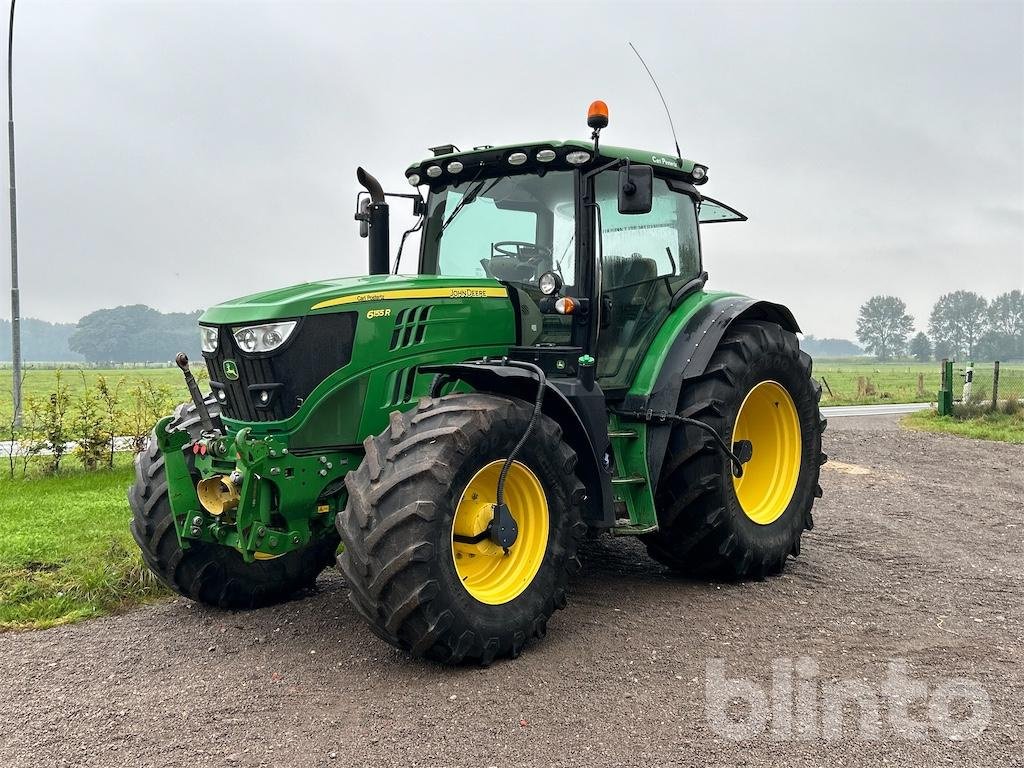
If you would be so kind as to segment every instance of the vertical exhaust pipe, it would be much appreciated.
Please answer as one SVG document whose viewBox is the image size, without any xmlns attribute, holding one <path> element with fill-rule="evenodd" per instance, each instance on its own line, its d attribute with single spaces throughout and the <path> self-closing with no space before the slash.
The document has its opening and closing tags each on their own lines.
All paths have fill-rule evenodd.
<svg viewBox="0 0 1024 768">
<path fill-rule="evenodd" d="M 383 189 L 378 181 L 360 166 L 357 170 L 357 180 L 369 193 L 369 205 L 356 213 L 356 219 L 362 222 L 361 235 L 369 238 L 368 248 L 369 254 L 369 274 L 390 274 L 389 243 L 389 208 L 385 200 Z"/>
</svg>

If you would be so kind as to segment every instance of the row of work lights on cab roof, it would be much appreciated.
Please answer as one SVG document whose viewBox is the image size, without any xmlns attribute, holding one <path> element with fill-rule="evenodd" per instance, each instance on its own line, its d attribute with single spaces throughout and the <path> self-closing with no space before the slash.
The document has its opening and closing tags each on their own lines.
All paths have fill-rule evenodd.
<svg viewBox="0 0 1024 768">
<path fill-rule="evenodd" d="M 490 146 L 474 147 L 474 152 L 484 151 L 482 155 L 473 159 L 474 165 L 484 165 L 499 166 L 502 162 L 512 167 L 520 167 L 529 164 L 536 164 L 541 167 L 566 164 L 570 166 L 580 166 L 590 161 L 593 155 L 590 151 L 572 147 L 565 148 L 562 152 L 549 147 L 526 149 L 506 150 L 497 154 L 495 158 L 487 158 L 486 153 Z M 446 173 L 451 176 L 456 176 L 465 170 L 465 163 L 459 159 L 452 159 L 442 163 L 425 163 L 421 170 L 429 179 L 437 179 Z M 414 187 L 425 183 L 421 173 L 413 172 L 407 176 L 409 183 Z"/>
</svg>

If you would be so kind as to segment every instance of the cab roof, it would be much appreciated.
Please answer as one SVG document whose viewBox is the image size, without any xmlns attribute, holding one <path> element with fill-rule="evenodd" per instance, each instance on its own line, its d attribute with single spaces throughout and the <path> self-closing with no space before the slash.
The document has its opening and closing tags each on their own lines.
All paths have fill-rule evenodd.
<svg viewBox="0 0 1024 768">
<path fill-rule="evenodd" d="M 657 168 L 692 184 L 699 185 L 707 182 L 707 167 L 694 161 L 659 152 L 600 144 L 598 156 L 595 161 L 593 143 L 585 140 L 543 141 L 497 146 L 483 145 L 468 151 L 458 151 L 452 144 L 435 148 L 434 156 L 408 166 L 406 176 L 414 186 L 421 184 L 449 184 L 456 180 L 463 181 L 473 178 L 482 166 L 492 171 L 503 170 L 508 173 L 535 172 L 542 169 L 566 170 L 581 167 L 595 167 L 604 163 L 620 159 Z M 586 152 L 591 156 L 580 163 L 570 162 L 566 157 L 579 152 Z"/>
</svg>

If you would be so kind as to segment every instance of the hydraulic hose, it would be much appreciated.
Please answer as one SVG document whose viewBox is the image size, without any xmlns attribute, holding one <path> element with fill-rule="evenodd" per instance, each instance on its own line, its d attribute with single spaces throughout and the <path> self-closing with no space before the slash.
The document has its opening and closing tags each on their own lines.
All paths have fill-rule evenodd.
<svg viewBox="0 0 1024 768">
<path fill-rule="evenodd" d="M 534 403 L 534 409 L 530 420 L 522 436 L 507 457 L 499 475 L 496 492 L 496 507 L 504 506 L 504 487 L 508 474 L 515 459 L 533 432 L 540 417 L 546 385 L 546 377 L 542 368 L 536 364 L 518 361 L 511 361 L 506 358 L 502 361 L 506 365 L 532 371 L 535 375 L 538 382 L 538 387 Z"/>
<path fill-rule="evenodd" d="M 650 411 L 628 411 L 612 410 L 611 413 L 630 420 L 648 423 L 670 422 L 690 425 L 702 430 L 711 435 L 720 451 L 732 462 L 734 476 L 738 478 L 743 477 L 743 464 L 750 460 L 752 453 L 752 447 L 748 441 L 741 441 L 735 444 L 740 447 L 742 457 L 733 452 L 716 430 L 708 424 L 699 420 L 680 416 L 663 411 L 658 412 Z"/>
</svg>

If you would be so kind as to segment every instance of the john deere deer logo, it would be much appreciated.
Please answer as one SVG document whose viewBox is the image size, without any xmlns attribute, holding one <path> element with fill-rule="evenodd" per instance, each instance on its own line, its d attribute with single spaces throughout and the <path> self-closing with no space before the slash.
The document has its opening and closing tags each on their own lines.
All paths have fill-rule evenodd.
<svg viewBox="0 0 1024 768">
<path fill-rule="evenodd" d="M 237 380 L 239 377 L 236 361 L 228 359 L 223 362 L 223 369 L 225 377 L 230 380 Z"/>
</svg>

